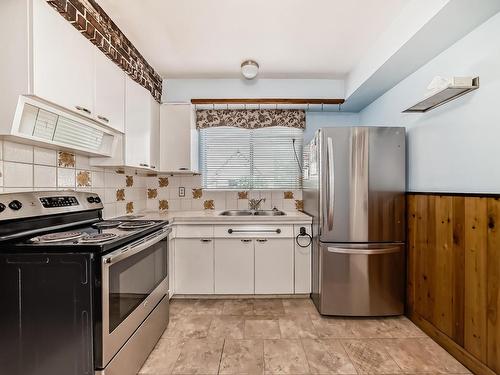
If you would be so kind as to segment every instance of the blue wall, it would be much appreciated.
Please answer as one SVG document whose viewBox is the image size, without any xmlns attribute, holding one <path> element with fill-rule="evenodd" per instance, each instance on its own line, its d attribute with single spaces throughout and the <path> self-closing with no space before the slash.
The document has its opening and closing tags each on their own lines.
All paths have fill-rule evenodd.
<svg viewBox="0 0 500 375">
<path fill-rule="evenodd" d="M 409 191 L 485 192 L 500 193 L 500 117 L 499 104 L 500 82 L 500 14 L 497 14 L 463 38 L 380 97 L 361 112 L 360 122 L 369 125 L 407 126 L 408 153 Z M 458 76 L 480 76 L 480 88 L 475 91 L 426 113 L 418 114 L 400 113 L 405 109 L 418 102 L 423 96 L 430 81 L 437 75 L 445 77 Z"/>
</svg>

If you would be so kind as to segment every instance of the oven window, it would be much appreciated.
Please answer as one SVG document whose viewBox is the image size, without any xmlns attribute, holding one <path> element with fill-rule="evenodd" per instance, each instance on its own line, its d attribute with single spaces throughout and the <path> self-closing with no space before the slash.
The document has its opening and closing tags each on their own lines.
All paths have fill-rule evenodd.
<svg viewBox="0 0 500 375">
<path fill-rule="evenodd" d="M 163 240 L 145 250 L 114 264 L 110 266 L 109 271 L 109 331 L 110 333 L 124 320 L 130 315 L 167 276 L 167 242 Z"/>
</svg>

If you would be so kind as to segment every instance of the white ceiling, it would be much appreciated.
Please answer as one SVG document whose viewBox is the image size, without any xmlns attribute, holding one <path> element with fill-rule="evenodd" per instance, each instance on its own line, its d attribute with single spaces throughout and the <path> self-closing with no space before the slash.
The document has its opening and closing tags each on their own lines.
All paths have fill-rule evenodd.
<svg viewBox="0 0 500 375">
<path fill-rule="evenodd" d="M 353 69 L 364 53 L 382 34 L 410 0 L 181 0 L 98 0 L 98 2 L 153 67 L 165 78 L 231 78 L 240 76 L 239 66 L 242 60 L 252 58 L 260 64 L 260 78 L 342 78 Z"/>
</svg>

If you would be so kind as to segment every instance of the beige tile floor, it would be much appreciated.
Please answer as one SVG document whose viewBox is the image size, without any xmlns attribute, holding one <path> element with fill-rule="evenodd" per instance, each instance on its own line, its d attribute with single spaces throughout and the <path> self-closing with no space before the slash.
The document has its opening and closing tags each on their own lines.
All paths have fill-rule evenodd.
<svg viewBox="0 0 500 375">
<path fill-rule="evenodd" d="M 202 300 L 172 300 L 169 326 L 139 373 L 145 375 L 190 374 L 398 374 L 466 374 L 470 372 L 429 338 L 405 317 L 369 319 L 328 318 L 320 316 L 309 299 Z"/>
</svg>

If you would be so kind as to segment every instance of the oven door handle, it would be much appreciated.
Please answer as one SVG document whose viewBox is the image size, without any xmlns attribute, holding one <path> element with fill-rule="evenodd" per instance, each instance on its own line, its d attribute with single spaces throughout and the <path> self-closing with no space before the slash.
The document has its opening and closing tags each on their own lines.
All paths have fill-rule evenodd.
<svg viewBox="0 0 500 375">
<path fill-rule="evenodd" d="M 140 252 L 161 241 L 168 236 L 171 231 L 171 228 L 167 227 L 148 236 L 141 240 L 116 250 L 107 255 L 102 258 L 103 263 L 108 266 L 116 262 L 123 260 L 136 254 Z"/>
</svg>

